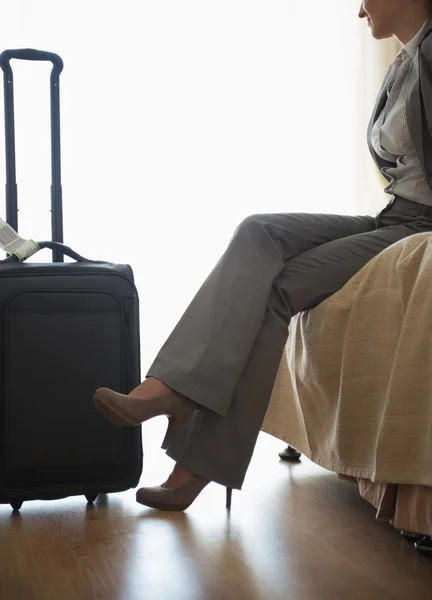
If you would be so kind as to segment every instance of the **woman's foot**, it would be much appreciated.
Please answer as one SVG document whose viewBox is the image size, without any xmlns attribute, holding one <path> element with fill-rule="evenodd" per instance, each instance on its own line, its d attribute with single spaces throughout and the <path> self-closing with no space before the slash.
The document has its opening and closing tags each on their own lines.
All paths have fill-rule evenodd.
<svg viewBox="0 0 432 600">
<path fill-rule="evenodd" d="M 201 477 L 176 464 L 172 472 L 167 481 L 160 486 L 138 489 L 136 496 L 137 502 L 146 506 L 160 510 L 171 511 L 184 511 L 189 507 L 199 494 L 210 481 Z"/>
<path fill-rule="evenodd" d="M 167 448 L 172 438 L 194 409 L 195 405 L 190 399 L 176 392 L 159 380 L 149 377 L 128 395 L 122 394 L 106 388 L 100 388 L 96 391 L 93 399 L 96 407 L 103 416 L 115 426 L 124 427 L 137 425 L 153 417 L 163 415 L 168 416 L 169 424 L 162 448 Z"/>
<path fill-rule="evenodd" d="M 171 388 L 161 381 L 153 377 L 149 377 L 140 384 L 129 393 L 129 396 L 133 397 L 138 399 L 149 400 L 153 399 L 166 393 L 173 392 L 172 388 Z"/>
</svg>

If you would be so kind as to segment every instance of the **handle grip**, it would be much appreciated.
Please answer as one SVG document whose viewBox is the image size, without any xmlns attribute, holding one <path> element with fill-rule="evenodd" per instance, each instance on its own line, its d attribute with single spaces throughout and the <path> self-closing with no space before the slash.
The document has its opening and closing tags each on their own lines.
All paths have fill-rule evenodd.
<svg viewBox="0 0 432 600">
<path fill-rule="evenodd" d="M 56 242 L 52 241 L 41 241 L 43 242 L 38 242 L 39 250 L 46 248 L 50 249 L 57 252 L 61 257 L 61 261 L 58 262 L 63 262 L 63 256 L 67 256 L 73 259 L 78 262 L 98 262 L 96 261 L 91 261 L 76 252 L 69 247 L 61 243 Z M 5 263 L 16 262 L 20 262 L 16 255 L 9 255 L 6 259 L 0 260 L 0 264 Z"/>
<path fill-rule="evenodd" d="M 73 250 L 68 246 L 64 245 L 64 244 L 52 241 L 45 241 L 38 243 L 40 249 L 48 248 L 54 251 L 57 251 L 58 253 L 71 258 L 78 262 L 91 262 L 90 260 L 84 257 Z"/>
<path fill-rule="evenodd" d="M 58 70 L 59 74 L 63 68 L 63 62 L 60 56 L 54 53 L 50 52 L 27 48 L 28 49 L 12 49 L 3 51 L 0 55 L 0 68 L 8 67 L 11 59 L 16 59 L 34 61 L 50 61 Z"/>
</svg>

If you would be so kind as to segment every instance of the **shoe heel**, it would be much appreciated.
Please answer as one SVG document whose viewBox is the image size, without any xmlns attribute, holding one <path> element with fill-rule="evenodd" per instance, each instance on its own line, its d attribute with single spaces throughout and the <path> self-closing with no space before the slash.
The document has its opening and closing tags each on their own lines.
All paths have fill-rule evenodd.
<svg viewBox="0 0 432 600">
<path fill-rule="evenodd" d="M 173 416 L 168 416 L 168 424 L 165 436 L 163 440 L 161 448 L 166 450 L 171 442 L 171 440 L 177 432 L 182 426 L 190 415 L 190 412 L 186 412 L 181 415 Z"/>
<path fill-rule="evenodd" d="M 226 488 L 226 508 L 229 509 L 231 508 L 232 496 L 232 489 L 230 488 Z"/>
</svg>

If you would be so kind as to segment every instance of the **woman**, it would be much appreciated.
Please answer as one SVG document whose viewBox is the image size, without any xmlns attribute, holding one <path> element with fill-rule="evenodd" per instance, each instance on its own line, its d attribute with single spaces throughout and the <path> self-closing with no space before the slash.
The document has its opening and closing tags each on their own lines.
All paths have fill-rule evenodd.
<svg viewBox="0 0 432 600">
<path fill-rule="evenodd" d="M 385 77 L 368 129 L 368 142 L 372 156 L 389 183 L 385 191 L 391 195 L 389 203 L 376 217 L 317 214 L 265 214 L 248 216 L 238 227 L 227 249 L 196 295 L 150 367 L 145 381 L 127 396 L 102 387 L 95 394 L 95 405 L 107 419 L 118 426 L 134 425 L 158 415 L 168 415 L 169 424 L 163 447 L 176 464 L 168 480 L 159 487 L 141 488 L 137 493 L 137 502 L 164 510 L 185 510 L 211 480 L 230 488 L 241 488 L 266 411 L 286 341 L 291 317 L 301 311 L 312 308 L 337 291 L 370 260 L 385 248 L 407 236 L 432 229 L 432 121 L 432 111 L 425 111 L 432 101 L 432 79 L 427 68 L 432 60 L 432 8 L 430 0 L 363 0 L 359 18 L 366 18 L 375 39 L 396 37 L 403 46 Z"/>
</svg>

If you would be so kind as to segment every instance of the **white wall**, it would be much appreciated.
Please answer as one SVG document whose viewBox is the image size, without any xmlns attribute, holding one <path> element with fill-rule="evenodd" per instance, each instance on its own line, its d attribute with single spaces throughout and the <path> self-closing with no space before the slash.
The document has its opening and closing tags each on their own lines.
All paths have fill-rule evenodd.
<svg viewBox="0 0 432 600">
<path fill-rule="evenodd" d="M 123 0 L 117 3 L 110 0 L 15 0 L 2 6 L 0 33 L 1 47 L 34 47 L 58 52 L 66 62 L 61 84 L 65 242 L 89 257 L 133 264 L 141 297 L 143 369 L 147 367 L 206 275 L 225 248 L 238 221 L 250 213 L 287 211 L 356 213 L 355 174 L 356 64 L 357 2 L 310 0 Z M 13 62 L 15 68 L 20 225 L 23 237 L 46 238 L 49 231 L 49 155 L 47 66 Z M 0 160 L 0 180 L 4 179 L 4 159 Z"/>
</svg>

